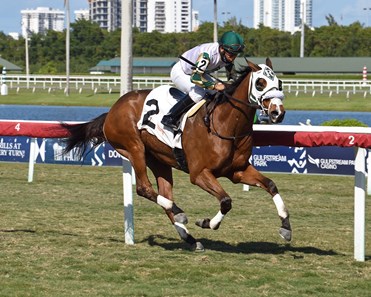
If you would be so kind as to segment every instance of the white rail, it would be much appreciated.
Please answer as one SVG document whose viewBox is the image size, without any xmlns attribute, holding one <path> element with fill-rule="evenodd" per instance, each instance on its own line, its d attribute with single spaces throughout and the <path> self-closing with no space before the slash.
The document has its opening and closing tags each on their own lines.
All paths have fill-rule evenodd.
<svg viewBox="0 0 371 297">
<path fill-rule="evenodd" d="M 6 75 L 6 83 L 10 89 L 16 89 L 18 93 L 22 89 L 30 89 L 34 92 L 39 89 L 50 91 L 57 90 L 65 90 L 67 84 L 66 76 L 58 75 L 52 75 L 48 76 L 44 75 L 32 75 L 28 76 L 24 75 Z M 120 92 L 120 76 L 95 76 L 91 75 L 89 76 L 69 76 L 69 85 L 70 89 L 74 89 L 80 93 L 84 90 L 111 92 Z M 172 83 L 169 77 L 147 76 L 149 77 L 133 77 L 133 89 L 153 88 L 165 84 L 170 84 Z M 2 84 L 2 79 L 0 79 L 0 84 Z"/>
<path fill-rule="evenodd" d="M 328 93 L 330 97 L 333 94 L 345 93 L 350 94 L 363 93 L 365 97 L 369 94 L 371 94 L 371 81 L 355 80 L 317 80 L 303 79 L 301 80 L 283 80 L 283 84 L 285 91 L 290 93 L 295 92 L 299 93 L 302 92 L 307 93 L 311 93 L 312 95 Z"/>
</svg>

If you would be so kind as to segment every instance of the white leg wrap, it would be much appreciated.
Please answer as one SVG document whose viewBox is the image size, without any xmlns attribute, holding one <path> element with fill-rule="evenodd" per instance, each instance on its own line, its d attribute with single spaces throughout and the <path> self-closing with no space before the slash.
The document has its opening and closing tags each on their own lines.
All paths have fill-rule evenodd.
<svg viewBox="0 0 371 297">
<path fill-rule="evenodd" d="M 158 195 L 157 198 L 157 204 L 161 206 L 167 210 L 171 209 L 173 205 L 173 201 L 170 200 L 160 195 Z"/>
<path fill-rule="evenodd" d="M 189 237 L 189 233 L 187 229 L 184 224 L 176 222 L 175 221 L 174 226 L 180 236 L 183 240 L 187 241 L 187 240 Z"/>
<path fill-rule="evenodd" d="M 288 213 L 283 201 L 280 195 L 278 194 L 276 194 L 273 198 L 273 200 L 276 206 L 278 213 L 279 216 L 283 218 L 286 218 L 288 215 Z"/>
<path fill-rule="evenodd" d="M 184 224 L 177 222 L 174 223 L 176 229 L 178 230 L 178 228 L 179 228 L 185 232 L 186 234 L 190 234 L 189 233 L 187 229 Z"/>
<path fill-rule="evenodd" d="M 224 216 L 221 212 L 220 210 L 210 221 L 210 228 L 213 229 L 219 224 L 220 224 L 224 217 Z"/>
</svg>

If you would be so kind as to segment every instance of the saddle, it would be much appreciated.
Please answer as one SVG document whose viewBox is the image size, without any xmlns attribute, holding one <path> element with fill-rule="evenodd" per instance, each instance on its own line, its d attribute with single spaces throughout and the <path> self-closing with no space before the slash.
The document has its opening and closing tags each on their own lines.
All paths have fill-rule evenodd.
<svg viewBox="0 0 371 297">
<path fill-rule="evenodd" d="M 177 103 L 177 101 L 182 99 L 185 95 L 184 93 L 174 87 L 167 85 L 154 88 L 147 96 L 144 102 L 143 108 L 140 120 L 138 121 L 137 126 L 139 130 L 145 129 L 151 134 L 155 136 L 162 142 L 172 148 L 182 149 L 181 138 L 187 118 L 196 114 L 196 113 L 206 101 L 205 98 L 196 104 L 186 113 L 182 117 L 180 121 L 179 130 L 175 132 L 170 128 L 163 125 L 161 122 L 162 117 L 167 114 L 172 107 Z"/>
</svg>

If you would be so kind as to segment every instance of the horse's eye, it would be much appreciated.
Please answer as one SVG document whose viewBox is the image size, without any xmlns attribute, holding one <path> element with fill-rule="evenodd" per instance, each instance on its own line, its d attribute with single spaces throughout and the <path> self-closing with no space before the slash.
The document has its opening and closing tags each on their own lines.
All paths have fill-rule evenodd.
<svg viewBox="0 0 371 297">
<path fill-rule="evenodd" d="M 266 85 L 266 81 L 263 79 L 261 78 L 257 80 L 255 84 L 256 89 L 259 91 L 263 91 Z"/>
</svg>

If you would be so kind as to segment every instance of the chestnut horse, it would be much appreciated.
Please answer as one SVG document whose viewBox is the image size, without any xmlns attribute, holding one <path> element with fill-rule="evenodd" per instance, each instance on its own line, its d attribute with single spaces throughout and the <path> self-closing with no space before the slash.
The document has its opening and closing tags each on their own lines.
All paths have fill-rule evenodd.
<svg viewBox="0 0 371 297">
<path fill-rule="evenodd" d="M 172 167 L 189 173 L 190 181 L 217 198 L 221 210 L 211 219 L 207 218 L 196 221 L 198 226 L 215 230 L 219 228 L 223 218 L 232 209 L 232 200 L 216 178 L 225 177 L 236 183 L 260 187 L 270 194 L 275 204 L 281 221 L 280 234 L 286 241 L 291 241 L 291 229 L 288 212 L 274 182 L 257 171 L 249 162 L 253 146 L 252 130 L 256 109 L 260 108 L 267 114 L 273 123 L 281 122 L 285 113 L 282 103 L 283 95 L 279 81 L 272 69 L 271 61 L 268 57 L 265 64 L 257 65 L 247 60 L 248 66 L 239 72 L 239 78 L 229 85 L 224 92 L 217 94 L 214 99 L 200 108 L 197 113 L 187 119 L 182 136 L 181 158 L 174 150 L 144 129 L 138 128 L 145 100 L 150 90 L 131 91 L 122 96 L 108 112 L 89 122 L 73 125 L 64 125 L 69 131 L 65 153 L 76 148 L 81 158 L 91 143 L 96 146 L 103 142 L 108 141 L 118 153 L 130 160 L 135 171 L 137 194 L 146 198 L 162 207 L 181 238 L 190 245 L 193 250 L 202 251 L 203 247 L 188 231 L 185 225 L 188 221 L 184 212 L 174 203 Z M 157 183 L 157 192 L 153 187 L 147 175 L 147 167 L 153 172 Z M 162 126 L 161 129 L 171 129 Z"/>
</svg>

